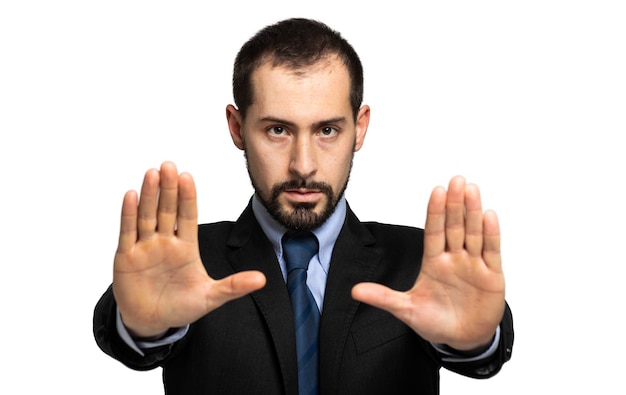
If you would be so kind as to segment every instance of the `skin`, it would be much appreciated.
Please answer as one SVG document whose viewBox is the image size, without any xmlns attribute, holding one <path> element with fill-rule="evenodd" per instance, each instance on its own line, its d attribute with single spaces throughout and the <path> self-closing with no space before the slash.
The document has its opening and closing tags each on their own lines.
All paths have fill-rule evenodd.
<svg viewBox="0 0 626 395">
<path fill-rule="evenodd" d="M 263 64 L 253 74 L 255 98 L 244 120 L 233 105 L 226 108 L 227 121 L 234 146 L 246 151 L 249 172 L 257 193 L 264 201 L 271 199 L 272 188 L 285 181 L 298 180 L 304 187 L 285 189 L 276 197 L 280 210 L 287 215 L 296 215 L 295 206 L 306 202 L 312 215 L 321 214 L 330 197 L 316 188 L 306 186 L 316 181 L 329 185 L 338 198 L 348 180 L 353 154 L 362 147 L 370 117 L 370 108 L 364 105 L 354 119 L 349 101 L 348 73 L 343 63 L 331 57 L 296 74 L 292 70 Z M 198 253 L 196 189 L 191 175 L 184 173 L 179 175 L 174 163 L 164 162 L 159 170 L 153 169 L 146 172 L 140 196 L 130 190 L 124 197 L 119 245 L 115 256 L 113 290 L 124 323 L 134 337 L 148 337 L 158 335 L 170 328 L 187 325 L 227 302 L 259 289 L 266 285 L 263 274 L 256 271 L 240 272 L 220 280 L 214 280 L 207 275 Z M 504 278 L 501 267 L 499 224 L 493 211 L 482 212 L 479 188 L 458 175 L 450 181 L 448 188 L 438 187 L 433 190 L 429 203 L 425 231 L 425 251 L 420 274 L 413 288 L 406 292 L 399 292 L 378 284 L 362 283 L 353 287 L 352 296 L 357 300 L 387 310 L 429 341 L 448 345 L 459 350 L 474 350 L 490 343 L 504 311 Z"/>
</svg>

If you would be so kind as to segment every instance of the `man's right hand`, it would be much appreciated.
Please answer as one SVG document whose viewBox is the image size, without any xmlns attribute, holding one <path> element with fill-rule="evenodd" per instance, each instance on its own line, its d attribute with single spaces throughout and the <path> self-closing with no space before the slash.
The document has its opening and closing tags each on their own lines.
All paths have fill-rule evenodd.
<svg viewBox="0 0 626 395">
<path fill-rule="evenodd" d="M 174 163 L 164 162 L 159 170 L 153 168 L 147 172 L 144 179 L 139 200 L 135 191 L 125 193 L 122 209 L 120 236 L 114 262 L 113 292 L 125 326 L 133 337 L 149 337 L 158 335 L 172 328 L 181 327 L 193 322 L 227 302 L 259 289 L 265 285 L 265 275 L 256 271 L 240 272 L 216 281 L 207 275 L 199 254 L 197 226 L 197 205 L 195 184 L 189 173 L 178 174 Z"/>
</svg>

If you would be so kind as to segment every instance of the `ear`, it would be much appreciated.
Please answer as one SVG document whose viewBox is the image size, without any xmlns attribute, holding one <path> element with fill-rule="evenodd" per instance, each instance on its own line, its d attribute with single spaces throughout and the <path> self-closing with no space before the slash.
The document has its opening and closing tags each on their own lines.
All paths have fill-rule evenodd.
<svg viewBox="0 0 626 395">
<path fill-rule="evenodd" d="M 360 150 L 364 142 L 368 127 L 370 118 L 370 107 L 367 105 L 363 105 L 359 110 L 356 121 L 356 132 L 354 152 L 356 152 Z"/>
<path fill-rule="evenodd" d="M 245 149 L 244 148 L 244 144 L 242 132 L 242 124 L 240 112 L 232 105 L 229 104 L 226 109 L 226 115 L 229 129 L 231 137 L 235 146 L 241 150 Z"/>
</svg>

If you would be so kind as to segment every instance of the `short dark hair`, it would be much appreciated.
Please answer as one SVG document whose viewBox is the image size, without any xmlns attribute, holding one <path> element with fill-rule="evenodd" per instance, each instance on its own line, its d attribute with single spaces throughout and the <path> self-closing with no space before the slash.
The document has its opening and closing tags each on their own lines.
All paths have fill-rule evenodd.
<svg viewBox="0 0 626 395">
<path fill-rule="evenodd" d="M 355 50 L 339 33 L 321 22 L 309 19 L 293 18 L 268 26 L 261 30 L 244 44 L 237 55 L 234 63 L 233 78 L 233 94 L 235 103 L 243 119 L 253 100 L 252 73 L 266 61 L 271 61 L 273 66 L 284 66 L 294 69 L 304 68 L 332 55 L 338 56 L 347 68 L 351 79 L 350 101 L 355 121 L 363 99 L 363 70 L 361 62 Z"/>
</svg>

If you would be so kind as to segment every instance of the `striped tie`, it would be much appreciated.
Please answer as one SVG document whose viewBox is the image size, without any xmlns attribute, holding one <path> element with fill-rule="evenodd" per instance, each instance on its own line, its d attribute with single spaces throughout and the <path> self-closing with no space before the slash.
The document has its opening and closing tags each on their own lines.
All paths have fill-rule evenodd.
<svg viewBox="0 0 626 395">
<path fill-rule="evenodd" d="M 294 315 L 298 371 L 299 395 L 310 395 L 318 393 L 318 338 L 320 315 L 317 305 L 306 283 L 308 266 L 311 259 L 318 251 L 318 240 L 311 232 L 297 231 L 291 231 L 286 233 L 282 240 L 284 257 L 287 267 L 287 285 Z"/>
</svg>

